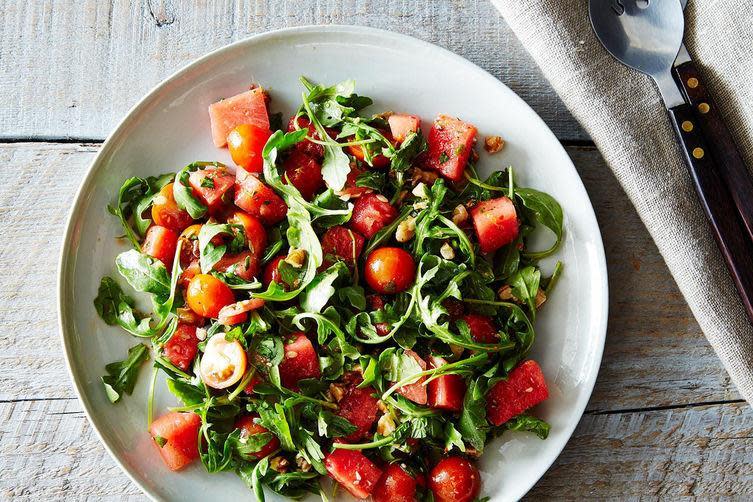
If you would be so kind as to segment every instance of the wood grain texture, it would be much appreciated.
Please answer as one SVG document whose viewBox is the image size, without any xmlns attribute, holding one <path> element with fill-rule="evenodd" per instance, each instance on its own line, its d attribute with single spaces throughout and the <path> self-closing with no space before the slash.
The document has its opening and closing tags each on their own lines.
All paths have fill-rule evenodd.
<svg viewBox="0 0 753 502">
<path fill-rule="evenodd" d="M 414 36 L 448 49 L 474 62 L 507 84 L 533 107 L 561 139 L 583 140 L 587 138 L 530 59 L 528 55 L 488 0 L 281 0 L 180 2 L 175 0 L 84 0 L 77 2 L 0 0 L 0 61 L 9 62 L 0 76 L 0 138 L 104 138 L 125 114 L 148 90 L 179 68 L 212 50 L 254 34 L 279 28 L 315 24 L 351 24 L 378 27 Z"/>
</svg>

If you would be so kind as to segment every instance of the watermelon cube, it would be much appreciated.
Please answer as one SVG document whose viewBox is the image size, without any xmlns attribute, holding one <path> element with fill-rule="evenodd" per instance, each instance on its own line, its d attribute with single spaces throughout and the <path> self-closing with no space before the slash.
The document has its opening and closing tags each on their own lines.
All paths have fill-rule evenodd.
<svg viewBox="0 0 753 502">
<path fill-rule="evenodd" d="M 215 146 L 222 147 L 227 144 L 227 135 L 236 127 L 243 124 L 252 124 L 265 129 L 270 127 L 266 103 L 266 92 L 261 88 L 256 88 L 214 103 L 209 106 L 212 137 Z"/>
<path fill-rule="evenodd" d="M 499 198 L 487 200 L 479 203 L 471 210 L 471 214 L 481 250 L 485 253 L 490 253 L 515 240 L 518 236 L 519 228 L 516 211 L 512 200 L 504 196 Z"/>
<path fill-rule="evenodd" d="M 463 179 L 466 166 L 476 137 L 477 129 L 472 125 L 459 119 L 443 115 L 439 115 L 432 126 L 427 139 L 428 149 L 426 160 L 427 167 L 431 168 L 437 171 L 448 180 L 457 182 Z"/>
<path fill-rule="evenodd" d="M 304 333 L 293 333 L 284 345 L 284 357 L 279 366 L 280 375 L 282 383 L 285 387 L 298 390 L 298 380 L 309 378 L 320 378 L 321 374 L 318 357 L 316 351 L 311 342 Z"/>
<path fill-rule="evenodd" d="M 335 449 L 325 457 L 325 466 L 330 476 L 339 483 L 355 497 L 359 499 L 365 499 L 369 497 L 382 475 L 382 471 L 378 467 L 359 451 L 339 449 Z"/>
<path fill-rule="evenodd" d="M 410 134 L 418 131 L 420 126 L 420 118 L 414 115 L 400 114 L 393 114 L 388 117 L 388 123 L 390 127 L 390 131 L 393 138 L 397 143 L 402 143 L 406 138 Z"/>
<path fill-rule="evenodd" d="M 194 413 L 170 412 L 153 421 L 149 428 L 150 433 L 159 452 L 168 468 L 174 471 L 181 469 L 199 457 L 198 444 L 198 435 L 201 424 L 201 418 Z"/>
<path fill-rule="evenodd" d="M 520 364 L 509 373 L 508 379 L 499 382 L 487 392 L 486 398 L 487 402 L 487 417 L 493 425 L 500 425 L 548 398 L 548 389 L 540 366 L 534 360 L 527 360 Z"/>
</svg>

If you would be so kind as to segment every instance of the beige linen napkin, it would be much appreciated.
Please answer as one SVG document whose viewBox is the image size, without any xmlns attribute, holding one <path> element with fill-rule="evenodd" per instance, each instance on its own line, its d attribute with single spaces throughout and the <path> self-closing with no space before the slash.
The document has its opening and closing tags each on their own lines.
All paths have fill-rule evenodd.
<svg viewBox="0 0 753 502">
<path fill-rule="evenodd" d="M 492 0 L 570 110 L 594 141 L 638 211 L 705 334 L 745 399 L 753 404 L 753 331 L 716 246 L 680 155 L 666 112 L 651 79 L 618 64 L 601 46 L 590 28 L 587 0 Z M 686 13 L 687 26 L 685 40 L 688 48 L 728 124 L 749 167 L 753 165 L 753 0 L 690 0 Z"/>
</svg>

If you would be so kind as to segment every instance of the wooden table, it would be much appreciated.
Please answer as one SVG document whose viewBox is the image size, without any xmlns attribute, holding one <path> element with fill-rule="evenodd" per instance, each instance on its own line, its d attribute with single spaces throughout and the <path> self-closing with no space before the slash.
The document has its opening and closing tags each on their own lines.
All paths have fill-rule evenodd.
<svg viewBox="0 0 753 502">
<path fill-rule="evenodd" d="M 487 0 L 257 0 L 242 6 L 240 2 L 112 1 L 0 0 L 0 161 L 0 286 L 0 498 L 56 499 L 71 498 L 144 499 L 100 445 L 69 383 L 58 335 L 55 302 L 57 261 L 65 215 L 85 171 L 106 135 L 141 96 L 173 71 L 213 49 L 252 34 L 276 28 L 319 23 L 364 24 L 409 34 L 452 50 L 492 73 L 534 107 L 564 143 L 585 183 L 597 213 L 606 246 L 611 291 L 609 331 L 599 378 L 587 411 L 566 450 L 529 495 L 532 499 L 724 497 L 750 498 L 753 493 L 753 412 L 740 398 L 689 311 L 648 234 L 602 158 L 539 73 L 525 51 Z"/>
</svg>

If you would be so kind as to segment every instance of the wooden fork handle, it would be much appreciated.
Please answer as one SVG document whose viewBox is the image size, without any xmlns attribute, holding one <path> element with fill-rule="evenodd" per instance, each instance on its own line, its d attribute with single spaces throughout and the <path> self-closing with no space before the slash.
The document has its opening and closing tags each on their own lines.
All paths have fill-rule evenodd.
<svg viewBox="0 0 753 502">
<path fill-rule="evenodd" d="M 692 109 L 694 117 L 690 121 L 691 127 L 699 127 L 714 158 L 720 175 L 725 182 L 739 214 L 745 231 L 753 242 L 753 181 L 733 138 L 721 115 L 719 108 L 709 94 L 693 61 L 681 64 L 674 69 L 675 78 Z"/>
<path fill-rule="evenodd" d="M 712 231 L 750 319 L 753 323 L 753 241 L 748 236 L 743 226 L 736 206 L 720 173 L 720 165 L 710 153 L 701 129 L 688 124 L 694 124 L 695 116 L 690 104 L 683 104 L 668 110 L 674 128 L 685 158 L 696 190 L 711 227 Z"/>
</svg>

